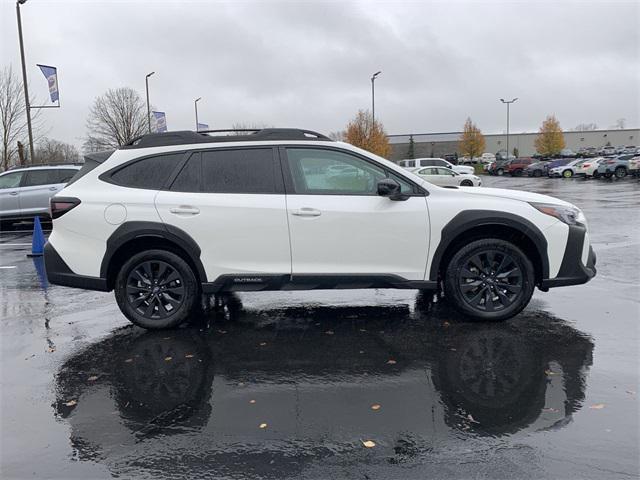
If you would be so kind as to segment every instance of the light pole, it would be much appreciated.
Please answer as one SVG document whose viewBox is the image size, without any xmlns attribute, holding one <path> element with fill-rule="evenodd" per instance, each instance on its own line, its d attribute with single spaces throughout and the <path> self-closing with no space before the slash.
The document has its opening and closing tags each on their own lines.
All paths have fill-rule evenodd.
<svg viewBox="0 0 640 480">
<path fill-rule="evenodd" d="M 510 104 L 511 104 L 518 100 L 518 98 L 515 98 L 511 100 L 507 101 L 501 98 L 500 100 L 502 103 L 507 105 L 507 123 L 506 144 L 507 155 L 506 159 L 508 160 L 510 155 L 509 148 L 509 122 L 510 108 Z"/>
<path fill-rule="evenodd" d="M 17 0 L 16 5 L 17 22 L 18 26 L 19 42 L 21 58 L 23 82 L 26 112 L 29 142 L 30 162 L 34 163 L 34 151 L 32 127 L 30 109 L 30 103 L 28 91 L 27 76 L 22 30 L 20 5 L 25 3 L 28 0 Z"/>
<path fill-rule="evenodd" d="M 198 111 L 197 103 L 201 100 L 201 97 L 198 97 L 198 98 L 194 100 L 195 116 L 196 128 L 196 132 L 200 131 L 199 130 L 198 113 Z"/>
<path fill-rule="evenodd" d="M 148 73 L 145 78 L 146 92 L 147 115 L 148 121 L 148 130 L 150 134 L 151 132 L 151 120 L 150 111 L 149 92 L 148 81 L 149 77 L 150 77 L 155 74 L 155 71 Z"/>
<path fill-rule="evenodd" d="M 375 80 L 378 76 L 378 75 L 382 73 L 383 72 L 379 71 L 375 73 L 374 73 L 371 78 L 372 98 L 372 117 L 374 124 L 375 122 Z"/>
</svg>

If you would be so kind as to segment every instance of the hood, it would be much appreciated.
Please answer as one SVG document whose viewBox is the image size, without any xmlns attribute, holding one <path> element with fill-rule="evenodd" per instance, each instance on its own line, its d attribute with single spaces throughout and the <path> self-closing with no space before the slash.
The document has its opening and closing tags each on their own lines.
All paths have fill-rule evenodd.
<svg viewBox="0 0 640 480">
<path fill-rule="evenodd" d="M 551 196 L 516 190 L 491 188 L 476 188 L 474 189 L 465 189 L 464 192 L 470 195 L 479 195 L 505 198 L 527 202 L 545 203 L 559 205 L 570 206 L 574 206 L 569 203 Z"/>
</svg>

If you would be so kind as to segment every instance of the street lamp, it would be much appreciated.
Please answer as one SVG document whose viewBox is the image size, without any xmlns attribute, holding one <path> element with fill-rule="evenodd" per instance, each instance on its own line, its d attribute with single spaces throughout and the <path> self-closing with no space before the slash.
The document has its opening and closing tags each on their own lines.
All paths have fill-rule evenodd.
<svg viewBox="0 0 640 480">
<path fill-rule="evenodd" d="M 196 127 L 196 132 L 200 131 L 199 130 L 198 113 L 198 109 L 197 105 L 198 101 L 200 101 L 202 97 L 198 97 L 198 98 L 194 100 L 195 115 Z"/>
<path fill-rule="evenodd" d="M 509 158 L 509 126 L 510 104 L 511 104 L 518 100 L 518 98 L 515 98 L 511 100 L 507 101 L 501 98 L 500 100 L 502 103 L 507 105 L 507 130 L 506 139 L 507 161 Z"/>
<path fill-rule="evenodd" d="M 148 119 L 148 128 L 149 134 L 151 131 L 151 120 L 150 111 L 149 94 L 148 81 L 149 77 L 150 77 L 155 74 L 155 71 L 152 72 L 147 74 L 145 78 L 146 92 L 147 115 Z"/>
<path fill-rule="evenodd" d="M 21 19 L 20 5 L 24 4 L 27 0 L 17 0 L 16 5 L 17 22 L 18 26 L 19 42 L 20 49 L 22 70 L 24 94 L 25 100 L 27 122 L 29 142 L 30 160 L 32 164 L 34 161 L 34 151 L 32 127 L 30 109 L 30 103 L 28 89 L 26 67 L 23 39 Z"/>
<path fill-rule="evenodd" d="M 372 117 L 374 124 L 375 122 L 375 87 L 374 85 L 375 79 L 383 72 L 379 71 L 375 73 L 374 73 L 371 78 L 372 94 Z"/>
</svg>

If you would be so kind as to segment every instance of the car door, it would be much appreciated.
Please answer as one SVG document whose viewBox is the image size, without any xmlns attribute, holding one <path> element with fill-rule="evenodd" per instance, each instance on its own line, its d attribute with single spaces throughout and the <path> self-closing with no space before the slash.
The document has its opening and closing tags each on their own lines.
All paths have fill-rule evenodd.
<svg viewBox="0 0 640 480">
<path fill-rule="evenodd" d="M 322 275 L 335 275 L 347 277 L 352 275 L 377 277 L 381 275 L 395 275 L 411 280 L 424 280 L 429 244 L 429 224 L 425 194 L 409 181 L 363 157 L 339 148 L 296 147 L 281 148 L 287 194 L 287 210 L 290 230 L 293 280 Z M 396 201 L 377 195 L 377 181 L 389 176 L 400 182 L 406 197 L 405 201 Z M 330 175 L 332 165 L 350 165 L 357 173 L 348 177 Z"/>
<path fill-rule="evenodd" d="M 20 217 L 20 185 L 24 175 L 24 171 L 18 171 L 16 172 L 10 172 L 0 176 L 0 217 Z"/>
<path fill-rule="evenodd" d="M 25 216 L 42 215 L 47 215 L 49 211 L 49 198 L 62 188 L 58 180 L 57 169 L 49 168 L 39 168 L 27 171 L 20 193 L 20 202 L 21 214 Z"/>
<path fill-rule="evenodd" d="M 291 275 L 291 260 L 285 198 L 281 169 L 272 147 L 245 148 L 238 149 L 221 148 L 196 152 L 189 157 L 169 188 L 158 192 L 155 201 L 156 207 L 163 221 L 184 231 L 194 239 L 201 250 L 201 260 L 209 281 L 222 280 L 221 275 L 277 274 Z"/>
<path fill-rule="evenodd" d="M 438 184 L 445 186 L 456 186 L 459 184 L 457 176 L 453 171 L 447 168 L 443 168 L 437 167 L 437 175 L 439 179 L 440 183 Z"/>
</svg>

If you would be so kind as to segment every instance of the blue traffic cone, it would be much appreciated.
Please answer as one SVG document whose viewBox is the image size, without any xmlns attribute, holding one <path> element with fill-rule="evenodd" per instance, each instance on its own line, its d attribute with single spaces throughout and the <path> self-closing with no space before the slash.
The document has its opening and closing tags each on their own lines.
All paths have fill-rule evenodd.
<svg viewBox="0 0 640 480">
<path fill-rule="evenodd" d="M 27 255 L 31 257 L 38 256 L 42 256 L 45 242 L 46 241 L 43 233 L 39 217 L 37 215 L 34 220 L 34 226 L 32 238 L 32 253 Z"/>
</svg>

